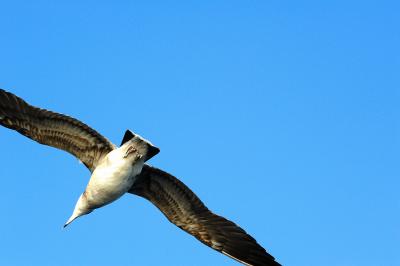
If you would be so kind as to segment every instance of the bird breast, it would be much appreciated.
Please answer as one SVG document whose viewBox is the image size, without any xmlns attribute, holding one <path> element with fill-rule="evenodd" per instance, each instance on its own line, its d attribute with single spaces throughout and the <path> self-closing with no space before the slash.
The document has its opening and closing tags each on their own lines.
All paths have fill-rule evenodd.
<svg viewBox="0 0 400 266">
<path fill-rule="evenodd" d="M 137 176 L 141 171 L 144 163 L 143 160 L 135 162 L 133 165 L 127 160 L 123 160 L 118 164 L 107 164 L 98 166 L 93 173 L 91 177 L 85 192 L 86 199 L 89 207 L 93 209 L 101 207 L 119 198 L 131 188 Z"/>
</svg>

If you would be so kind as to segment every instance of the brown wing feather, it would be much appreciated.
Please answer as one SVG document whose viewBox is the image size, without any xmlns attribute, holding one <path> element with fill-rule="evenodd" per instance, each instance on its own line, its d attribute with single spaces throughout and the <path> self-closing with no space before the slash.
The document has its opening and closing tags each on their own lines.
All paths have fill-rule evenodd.
<svg viewBox="0 0 400 266">
<path fill-rule="evenodd" d="M 195 237 L 206 245 L 246 265 L 279 265 L 272 256 L 267 253 L 265 249 L 258 244 L 254 238 L 249 235 L 241 228 L 232 222 L 211 212 L 189 188 L 176 178 L 169 174 L 161 170 L 145 165 L 139 177 L 129 192 L 138 195 L 147 199 L 151 202 L 164 213 L 168 220 Z"/>
<path fill-rule="evenodd" d="M 92 172 L 101 158 L 115 148 L 113 144 L 93 129 L 78 120 L 68 116 L 32 106 L 13 94 L 0 89 L 0 124 L 6 127 L 17 131 L 23 135 L 40 143 L 64 150 L 72 154 L 85 164 Z"/>
</svg>

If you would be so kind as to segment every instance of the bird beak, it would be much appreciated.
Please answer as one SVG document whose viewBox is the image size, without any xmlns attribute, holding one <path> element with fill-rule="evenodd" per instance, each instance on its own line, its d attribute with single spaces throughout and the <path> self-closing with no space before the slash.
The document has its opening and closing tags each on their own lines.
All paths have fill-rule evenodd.
<svg viewBox="0 0 400 266">
<path fill-rule="evenodd" d="M 63 228 L 67 227 L 67 226 L 75 220 L 78 216 L 72 215 L 64 225 Z"/>
</svg>

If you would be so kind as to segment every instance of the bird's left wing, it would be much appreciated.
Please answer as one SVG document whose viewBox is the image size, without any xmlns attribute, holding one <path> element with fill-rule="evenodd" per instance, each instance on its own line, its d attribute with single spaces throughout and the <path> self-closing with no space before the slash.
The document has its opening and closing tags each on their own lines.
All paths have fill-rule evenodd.
<svg viewBox="0 0 400 266">
<path fill-rule="evenodd" d="M 4 90 L 0 89 L 0 124 L 6 127 L 17 131 L 23 135 L 45 145 L 53 146 L 53 147 L 67 151 L 79 159 L 89 170 L 93 171 L 101 159 L 109 152 L 116 148 L 112 143 L 96 131 L 78 120 L 68 116 L 32 106 L 22 99 L 11 93 Z"/>
<path fill-rule="evenodd" d="M 261 266 L 276 266 L 280 265 L 263 247 L 258 244 L 254 238 L 249 235 L 241 228 L 234 223 L 226 219 L 211 212 L 190 189 L 175 177 L 161 170 L 144 164 L 143 170 L 129 192 L 138 195 L 147 199 L 155 205 L 169 220 L 177 226 L 195 237 L 206 245 L 246 265 Z"/>
</svg>

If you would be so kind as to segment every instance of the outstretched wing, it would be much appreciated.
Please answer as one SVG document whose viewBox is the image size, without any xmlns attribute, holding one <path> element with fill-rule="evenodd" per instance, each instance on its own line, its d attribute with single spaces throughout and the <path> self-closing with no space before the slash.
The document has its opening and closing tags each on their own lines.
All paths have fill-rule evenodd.
<svg viewBox="0 0 400 266">
<path fill-rule="evenodd" d="M 115 148 L 113 144 L 93 129 L 78 120 L 68 116 L 32 106 L 13 94 L 0 89 L 0 124 L 6 127 L 17 131 L 23 135 L 40 143 L 64 150 L 72 154 L 85 164 L 87 168 L 92 171 L 94 170 L 102 157 Z"/>
<path fill-rule="evenodd" d="M 190 189 L 175 177 L 163 171 L 147 165 L 145 165 L 137 180 L 129 192 L 145 198 L 152 202 L 155 206 L 161 210 L 168 220 L 195 237 L 203 243 L 208 246 L 246 265 L 253 265 L 276 266 L 281 264 L 276 262 L 272 256 L 267 253 L 265 249 L 258 244 L 254 238 L 249 235 L 241 228 L 234 223 L 226 219 L 211 212 Z"/>
</svg>

